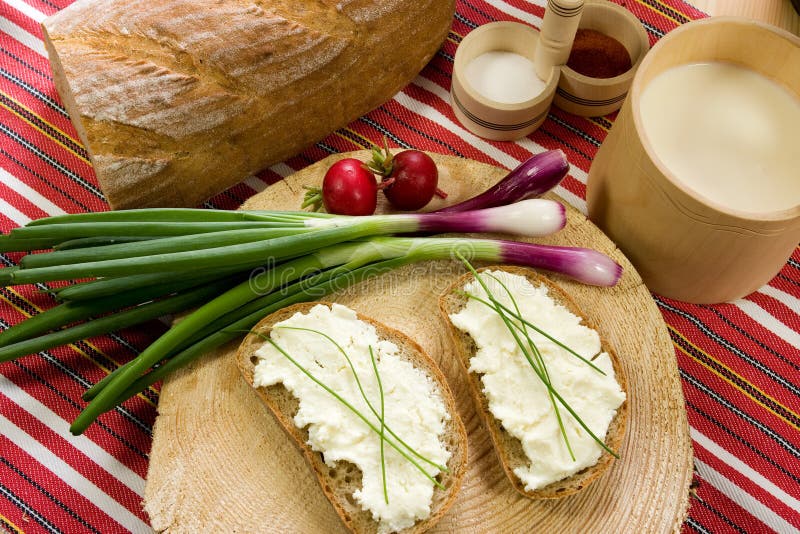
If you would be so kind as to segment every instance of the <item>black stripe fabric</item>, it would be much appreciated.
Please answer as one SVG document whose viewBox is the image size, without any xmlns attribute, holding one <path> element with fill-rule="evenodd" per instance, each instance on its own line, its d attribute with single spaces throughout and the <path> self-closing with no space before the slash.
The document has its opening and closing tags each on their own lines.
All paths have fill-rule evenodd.
<svg viewBox="0 0 800 534">
<path fill-rule="evenodd" d="M 79 404 L 56 388 L 46 380 L 35 373 L 17 360 L 11 363 L 20 369 L 30 376 L 39 383 L 77 410 L 84 408 Z M 136 446 L 127 439 L 102 422 L 102 419 L 98 419 L 94 424 L 99 426 L 108 434 L 138 456 L 145 459 L 149 458 L 148 454 Z M 152 435 L 152 428 L 139 421 L 129 412 L 126 409 L 122 414 L 129 420 L 144 430 L 147 435 Z M 45 357 L 52 358 L 48 353 Z M 45 354 L 40 353 L 44 358 Z"/>
<path fill-rule="evenodd" d="M 743 390 L 760 403 L 767 407 L 793 425 L 800 426 L 800 419 L 786 408 L 757 390 L 752 384 L 736 376 L 733 372 L 695 348 L 681 337 L 670 331 L 670 334 L 675 345 L 680 347 L 687 353 L 691 355 L 706 366 L 712 369 Z"/>
<path fill-rule="evenodd" d="M 756 369 L 757 369 L 796 396 L 800 396 L 800 386 L 794 384 L 764 364 L 764 363 L 748 354 L 738 347 L 712 330 L 697 317 L 683 310 L 678 309 L 668 304 L 658 297 L 654 295 L 654 299 L 658 305 L 660 307 L 683 317 L 691 322 L 709 338 Z M 742 380 L 735 379 L 737 383 L 749 391 L 752 390 L 752 386 L 741 381 Z M 724 371 L 726 376 L 730 375 L 730 371 Z M 693 353 L 697 352 L 695 348 L 690 347 Z M 761 395 L 757 393 L 753 391 L 753 395 Z M 793 416 L 790 416 L 796 418 L 800 426 L 800 420 Z M 681 342 L 681 346 L 685 345 L 685 342 Z"/>
<path fill-rule="evenodd" d="M 64 144 L 71 150 L 75 152 L 81 157 L 88 160 L 88 155 L 84 147 L 59 131 L 36 115 L 25 109 L 18 104 L 13 100 L 0 93 L 0 101 L 30 122 L 34 123 L 37 127 L 43 130 L 48 134 Z"/>
<path fill-rule="evenodd" d="M 65 512 L 71 517 L 96 534 L 100 534 L 100 531 L 93 526 L 80 516 L 72 509 L 45 489 L 23 471 L 15 466 L 11 461 L 4 457 L 0 456 L 0 462 L 4 464 L 10 469 L 27 482 L 39 492 Z"/>
<path fill-rule="evenodd" d="M 702 417 L 743 445 L 752 452 L 771 465 L 776 469 L 800 485 L 800 477 L 790 471 L 783 466 L 777 463 L 773 458 L 766 454 L 759 448 L 714 417 L 688 399 L 685 399 L 686 405 Z"/>
<path fill-rule="evenodd" d="M 15 54 L 9 50 L 5 49 L 4 47 L 0 47 L 0 52 L 10 57 L 20 64 L 27 68 L 29 70 L 35 73 L 49 81 L 52 82 L 52 77 L 45 72 L 35 67 L 29 63 L 25 61 Z"/>
<path fill-rule="evenodd" d="M 735 406 L 707 386 L 694 376 L 684 370 L 680 370 L 680 375 L 682 379 L 715 401 L 720 405 L 757 429 L 788 452 L 800 460 L 800 450 L 768 426 L 752 417 Z"/>
<path fill-rule="evenodd" d="M 87 206 L 68 192 L 52 182 L 42 175 L 0 147 L 0 153 L 14 163 L 21 167 L 49 187 L 71 201 L 83 211 L 89 212 L 93 210 Z"/>
<path fill-rule="evenodd" d="M 59 103 L 48 96 L 2 68 L 0 68 L 0 76 L 6 79 L 19 87 L 23 88 L 33 96 L 64 117 L 69 118 L 67 111 Z"/>
<path fill-rule="evenodd" d="M 38 147 L 24 138 L 4 123 L 0 123 L 0 131 L 15 141 L 55 169 L 84 187 L 88 191 L 92 193 L 99 198 L 105 201 L 105 198 L 97 186 L 87 181 L 80 176 L 69 169 L 43 151 Z"/>
<path fill-rule="evenodd" d="M 32 507 L 16 495 L 8 488 L 0 482 L 0 494 L 21 510 L 22 510 L 24 514 L 30 517 L 40 525 L 47 531 L 54 534 L 60 534 L 63 532 L 59 529 L 40 514 Z"/>
</svg>

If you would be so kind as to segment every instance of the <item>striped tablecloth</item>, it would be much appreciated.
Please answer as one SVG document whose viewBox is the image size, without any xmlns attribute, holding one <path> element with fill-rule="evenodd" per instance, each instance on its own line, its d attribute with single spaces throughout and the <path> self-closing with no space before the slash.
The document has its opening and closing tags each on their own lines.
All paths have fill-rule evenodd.
<svg viewBox="0 0 800 534">
<path fill-rule="evenodd" d="M 788 532 L 800 530 L 800 250 L 796 252 L 778 276 L 759 291 L 736 302 L 713 306 L 690 305 L 653 295 L 667 323 L 679 364 L 696 458 L 696 487 L 684 529 L 702 532 Z M 0 364 L 0 532 L 148 532 L 148 518 L 140 507 L 158 395 L 157 387 L 104 417 L 81 437 L 70 437 L 68 427 L 83 405 L 79 397 L 87 387 L 132 357 L 166 327 L 156 323 Z M 386 104 L 288 161 L 275 166 L 218 196 L 208 205 L 229 210 L 274 181 L 332 153 L 363 148 L 387 135 L 397 145 L 453 154 L 510 168 L 542 149 L 561 148 L 567 152 L 573 170 L 556 192 L 585 213 L 585 186 L 588 168 L 614 117 L 587 120 L 553 109 L 545 124 L 533 135 L 517 143 L 488 143 L 463 130 L 451 112 L 448 95 L 454 52 L 463 36 L 478 25 L 495 20 L 517 20 L 540 27 L 544 0 L 459 0 L 451 31 L 441 50 L 416 80 Z M 48 215 L 108 209 L 85 152 L 56 93 L 38 24 L 47 16 L 68 5 L 70 0 L 0 0 L 0 228 L 4 231 Z M 704 15 L 678 0 L 630 0 L 620 2 L 641 18 L 653 42 L 677 25 Z M 38 287 L 0 289 L 0 321 L 4 328 L 54 304 Z M 0 255 L 3 265 L 13 265 L 19 254 Z"/>
</svg>

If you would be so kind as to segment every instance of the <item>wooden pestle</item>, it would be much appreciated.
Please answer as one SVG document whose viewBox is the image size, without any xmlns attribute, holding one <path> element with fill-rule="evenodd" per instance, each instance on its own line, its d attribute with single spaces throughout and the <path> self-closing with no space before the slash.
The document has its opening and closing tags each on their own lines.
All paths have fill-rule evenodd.
<svg viewBox="0 0 800 534">
<path fill-rule="evenodd" d="M 548 0 L 538 42 L 534 56 L 534 63 L 537 74 L 541 79 L 546 81 L 549 77 L 554 66 L 566 64 L 577 30 L 584 4 L 584 0 Z"/>
</svg>

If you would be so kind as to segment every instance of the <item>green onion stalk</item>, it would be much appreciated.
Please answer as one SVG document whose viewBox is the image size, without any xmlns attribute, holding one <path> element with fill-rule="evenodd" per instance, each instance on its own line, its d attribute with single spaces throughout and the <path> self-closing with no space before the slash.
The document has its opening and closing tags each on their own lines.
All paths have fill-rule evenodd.
<svg viewBox="0 0 800 534">
<path fill-rule="evenodd" d="M 314 213 L 271 211 L 219 212 L 206 210 L 162 209 L 68 215 L 37 220 L 0 238 L 0 251 L 27 250 L 55 246 L 55 251 L 24 255 L 18 266 L 0 270 L 0 284 L 12 285 L 87 278 L 91 280 L 53 291 L 62 304 L 0 333 L 0 362 L 133 325 L 166 314 L 197 308 L 140 354 L 96 384 L 84 395 L 90 402 L 71 428 L 78 434 L 100 415 L 206 352 L 236 338 L 268 314 L 293 303 L 311 301 L 365 279 L 416 261 L 450 259 L 457 253 L 471 260 L 521 264 L 555 271 L 593 285 L 614 285 L 622 269 L 608 257 L 593 250 L 474 238 L 392 237 L 388 234 L 423 232 L 500 232 L 531 236 L 555 232 L 565 224 L 564 208 L 556 202 L 534 199 L 507 206 L 467 212 L 348 217 Z"/>
</svg>

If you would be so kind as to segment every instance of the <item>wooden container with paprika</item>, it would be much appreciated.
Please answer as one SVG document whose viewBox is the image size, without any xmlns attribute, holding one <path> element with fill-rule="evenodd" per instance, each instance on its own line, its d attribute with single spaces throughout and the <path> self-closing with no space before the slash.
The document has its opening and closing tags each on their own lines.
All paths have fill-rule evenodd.
<svg viewBox="0 0 800 534">
<path fill-rule="evenodd" d="M 622 6 L 603 0 L 586 0 L 568 63 L 561 67 L 561 76 L 553 103 L 565 111 L 582 116 L 602 116 L 621 108 L 638 66 L 650 47 L 649 39 L 645 30 L 638 18 Z"/>
</svg>

